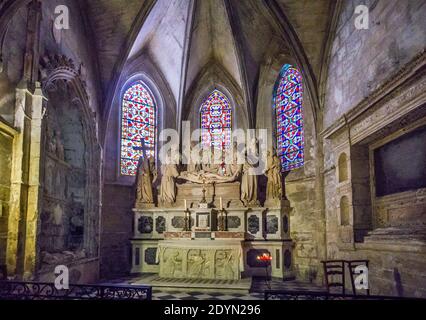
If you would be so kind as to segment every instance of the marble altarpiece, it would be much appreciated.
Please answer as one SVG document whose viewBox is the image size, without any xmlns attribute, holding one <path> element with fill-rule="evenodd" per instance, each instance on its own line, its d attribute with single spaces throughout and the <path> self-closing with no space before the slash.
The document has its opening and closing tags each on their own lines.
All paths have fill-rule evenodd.
<svg viewBox="0 0 426 320">
<path fill-rule="evenodd" d="M 217 154 L 212 150 L 203 151 L 207 155 L 201 163 L 194 163 L 190 161 L 188 165 L 177 164 L 179 161 L 166 161 L 158 171 L 155 167 L 154 161 L 148 157 L 140 161 L 136 185 L 136 202 L 134 210 L 134 234 L 132 240 L 132 273 L 159 273 L 160 278 L 238 280 L 245 276 L 265 275 L 265 265 L 258 257 L 266 253 L 272 257 L 269 272 L 273 277 L 292 278 L 292 244 L 289 227 L 289 202 L 282 197 L 281 167 L 278 157 L 269 151 L 265 173 L 268 180 L 266 193 L 268 198 L 261 207 L 257 194 L 258 185 L 253 166 L 244 155 L 242 161 L 238 158 L 235 144 L 229 161 L 214 161 L 213 156 Z M 154 181 L 160 181 L 157 193 L 153 191 Z M 168 153 L 168 160 L 176 152 Z M 225 159 L 227 155 L 218 158 Z M 157 194 L 156 200 L 152 194 Z"/>
</svg>

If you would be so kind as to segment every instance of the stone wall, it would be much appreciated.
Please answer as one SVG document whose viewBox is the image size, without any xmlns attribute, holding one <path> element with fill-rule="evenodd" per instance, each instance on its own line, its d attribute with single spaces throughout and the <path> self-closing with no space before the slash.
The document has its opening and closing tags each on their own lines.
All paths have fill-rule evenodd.
<svg viewBox="0 0 426 320">
<path fill-rule="evenodd" d="M 407 215 L 417 203 L 421 204 L 422 192 L 412 192 L 404 195 L 398 194 L 390 197 L 396 201 L 381 200 L 377 204 L 379 211 L 374 205 L 371 149 L 380 141 L 402 133 L 416 125 L 426 115 L 421 106 L 426 100 L 424 92 L 424 51 L 426 40 L 425 32 L 426 23 L 423 17 L 426 11 L 426 3 L 421 1 L 380 1 L 363 1 L 369 8 L 369 30 L 356 30 L 354 23 L 356 15 L 353 11 L 358 1 L 344 1 L 335 36 L 331 48 L 324 108 L 324 183 L 327 254 L 327 259 L 370 259 L 369 277 L 371 292 L 377 294 L 408 296 L 425 296 L 425 242 L 413 229 L 395 232 L 388 229 L 374 229 L 390 227 L 386 224 L 378 223 L 380 212 L 386 212 L 392 206 Z M 411 226 L 421 227 L 422 219 L 417 211 Z"/>
<path fill-rule="evenodd" d="M 130 240 L 133 234 L 133 214 L 132 210 L 135 200 L 135 191 L 133 187 L 114 184 L 104 184 L 103 192 L 102 223 L 101 246 L 101 274 L 103 278 L 111 278 L 124 275 L 130 271 L 131 265 L 131 251 Z"/>
<path fill-rule="evenodd" d="M 325 123 L 328 127 L 323 131 L 324 169 L 324 184 L 326 223 L 327 259 L 370 259 L 369 285 L 372 293 L 377 294 L 424 297 L 426 292 L 425 233 L 424 189 L 418 189 L 377 198 L 374 191 L 375 182 L 373 157 L 375 149 L 413 130 L 426 124 L 426 75 L 425 71 L 426 59 L 425 53 L 417 45 L 412 45 L 406 54 L 412 58 L 405 65 L 387 73 L 379 70 L 374 71 L 375 78 L 371 85 L 371 90 L 355 99 L 349 95 L 336 105 L 332 100 L 328 100 Z M 341 84 L 340 79 L 353 79 L 351 90 L 357 93 L 357 67 L 346 68 L 346 73 L 335 78 L 329 77 L 329 88 L 327 93 L 330 97 L 336 93 L 335 88 Z M 386 6 L 387 15 L 385 21 L 395 16 L 405 17 L 410 13 L 406 11 L 420 4 L 415 2 Z M 416 34 L 414 29 L 408 41 L 425 44 L 424 40 L 415 39 Z M 345 64 L 336 56 L 332 56 L 331 65 Z M 390 224 L 388 219 L 397 217 L 401 220 Z M 387 39 L 392 38 L 397 32 L 387 34 Z M 340 118 L 340 111 L 347 113 L 345 118 Z M 380 0 L 373 12 L 383 4 Z M 338 111 L 330 118 L 330 110 Z M 335 44 L 341 41 L 338 33 Z M 402 156 L 407 157 L 410 152 L 406 152 Z M 332 75 L 337 70 L 329 70 Z"/>
<path fill-rule="evenodd" d="M 354 0 L 342 1 L 343 6 L 330 55 L 330 62 L 328 70 L 328 80 L 324 114 L 324 128 L 328 127 L 371 93 L 390 76 L 411 60 L 418 52 L 425 48 L 426 38 L 426 22 L 424 18 L 426 10 L 426 5 L 425 1 L 371 0 L 362 1 Z M 369 30 L 356 30 L 354 22 L 357 16 L 354 12 L 355 6 L 364 3 L 370 8 L 369 23 Z"/>
<path fill-rule="evenodd" d="M 8 214 L 9 206 L 11 174 L 12 146 L 13 138 L 9 136 L 4 134 L 0 128 L 0 265 L 5 265 L 5 262 L 7 234 L 8 229 L 7 228 Z"/>
<path fill-rule="evenodd" d="M 25 7 L 18 10 L 18 11 L 10 21 L 8 30 L 5 35 L 4 42 L 1 50 L 3 69 L 0 73 L 0 115 L 8 122 L 12 124 L 14 120 L 15 92 L 15 88 L 21 79 L 23 70 L 25 46 L 26 34 L 26 27 L 27 11 Z"/>
<path fill-rule="evenodd" d="M 83 17 L 77 1 L 51 1 L 41 3 L 41 21 L 39 42 L 26 41 L 33 38 L 27 36 L 27 7 L 24 0 L 22 6 L 13 16 L 1 18 L 10 19 L 2 47 L 2 68 L 0 76 L 0 115 L 8 122 L 18 129 L 13 150 L 5 150 L 7 156 L 11 156 L 13 160 L 12 179 L 12 187 L 9 220 L 1 224 L 2 228 L 6 225 L 9 232 L 7 255 L 8 272 L 12 276 L 34 279 L 41 257 L 39 247 L 52 249 L 50 245 L 54 242 L 63 250 L 63 242 L 70 241 L 70 233 L 63 230 L 69 226 L 60 219 L 56 221 L 60 228 L 46 228 L 56 230 L 62 239 L 48 239 L 43 242 L 39 237 L 41 224 L 40 201 L 46 181 L 40 179 L 40 165 L 44 153 L 41 146 L 46 132 L 41 133 L 43 95 L 51 72 L 57 68 L 61 68 L 61 76 L 55 75 L 55 81 L 63 77 L 72 84 L 74 97 L 64 95 L 61 99 L 65 99 L 70 104 L 84 105 L 84 112 L 78 116 L 80 131 L 85 129 L 85 141 L 69 132 L 65 134 L 69 139 L 62 151 L 63 160 L 69 159 L 77 169 L 72 174 L 62 173 L 62 179 L 55 181 L 54 185 L 60 184 L 55 191 L 60 192 L 69 187 L 63 194 L 65 198 L 55 199 L 64 202 L 73 202 L 72 196 L 87 195 L 91 213 L 83 218 L 91 231 L 84 234 L 84 246 L 80 234 L 75 247 L 84 247 L 92 258 L 98 257 L 98 246 L 100 161 L 99 148 L 97 141 L 97 120 L 96 115 L 99 110 L 96 74 L 96 60 L 91 52 Z M 70 30 L 59 31 L 53 28 L 55 6 L 66 4 L 70 10 Z M 26 46 L 28 50 L 28 63 L 34 52 L 36 67 L 38 62 L 40 49 L 41 64 L 38 69 L 28 68 L 24 71 L 24 59 Z M 80 154 L 80 159 L 74 157 L 79 154 L 70 155 L 79 143 L 87 147 Z M 79 193 L 77 184 L 89 185 L 89 191 Z M 37 23 L 28 23 L 29 32 L 37 33 Z M 92 269 L 91 277 L 98 278 L 98 268 Z M 42 88 L 36 83 L 26 83 L 29 79 L 42 82 Z M 58 121 L 59 126 L 66 132 L 67 125 Z M 39 12 L 36 2 L 31 7 L 34 12 Z M 91 175 L 84 170 L 90 164 Z M 85 162 L 83 166 L 75 165 L 79 161 Z M 81 253 L 71 257 L 81 259 Z M 24 116 L 21 104 L 26 107 Z M 66 160 L 62 165 L 67 169 Z M 58 178 L 49 175 L 48 171 L 49 179 Z M 83 122 L 91 124 L 84 127 Z M 70 183 L 63 183 L 67 178 Z M 37 90 L 32 94 L 35 86 Z M 72 90 L 68 87 L 68 94 Z M 54 61 L 50 60 L 54 55 Z"/>
</svg>

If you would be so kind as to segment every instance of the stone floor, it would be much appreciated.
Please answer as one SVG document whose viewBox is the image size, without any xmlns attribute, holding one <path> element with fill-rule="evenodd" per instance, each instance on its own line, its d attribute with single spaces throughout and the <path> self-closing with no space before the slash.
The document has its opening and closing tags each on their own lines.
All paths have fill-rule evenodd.
<svg viewBox="0 0 426 320">
<path fill-rule="evenodd" d="M 240 293 L 231 293 L 209 292 L 195 292 L 187 291 L 189 292 L 177 291 L 163 291 L 155 289 L 153 292 L 153 300 L 220 300 L 224 301 L 231 300 L 263 300 L 263 294 L 259 293 L 246 294 Z"/>
<path fill-rule="evenodd" d="M 283 281 L 279 279 L 274 279 L 267 281 L 263 278 L 242 279 L 242 281 L 204 280 L 200 280 L 190 279 L 182 281 L 178 281 L 170 279 L 162 279 L 155 275 L 145 275 L 136 277 L 127 277 L 105 282 L 102 284 L 129 285 L 127 284 L 151 285 L 153 288 L 153 300 L 254 300 L 263 300 L 263 291 L 269 289 L 277 290 L 314 291 L 321 291 L 325 289 L 310 283 L 306 283 L 294 280 L 290 281 Z"/>
</svg>

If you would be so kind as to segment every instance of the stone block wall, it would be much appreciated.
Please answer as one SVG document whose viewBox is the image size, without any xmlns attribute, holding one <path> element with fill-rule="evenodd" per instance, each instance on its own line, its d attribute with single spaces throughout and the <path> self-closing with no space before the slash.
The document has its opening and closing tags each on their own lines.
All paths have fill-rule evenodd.
<svg viewBox="0 0 426 320">
<path fill-rule="evenodd" d="M 388 230 L 375 229 L 391 226 L 380 222 L 380 215 L 393 206 L 405 215 L 413 210 L 414 206 L 422 203 L 423 193 L 417 190 L 407 195 L 400 194 L 378 202 L 374 205 L 371 151 L 375 143 L 419 124 L 425 116 L 424 105 L 426 101 L 425 89 L 424 54 L 426 39 L 425 33 L 426 23 L 423 18 L 426 11 L 426 3 L 422 1 L 344 1 L 335 37 L 331 49 L 324 109 L 323 151 L 324 155 L 324 196 L 326 223 L 327 259 L 370 259 L 370 271 L 369 276 L 371 292 L 375 294 L 406 296 L 425 296 L 426 282 L 425 243 L 414 230 L 397 235 Z M 355 15 L 354 10 L 357 4 L 366 4 L 370 11 L 370 24 L 368 30 L 356 30 L 354 23 Z M 418 212 L 414 214 L 417 218 L 412 226 L 421 227 L 422 215 Z"/>
<path fill-rule="evenodd" d="M 356 0 L 343 1 L 343 7 L 330 54 L 330 64 L 328 70 L 328 79 L 324 118 L 324 129 L 329 126 L 345 113 L 349 111 L 364 98 L 370 94 L 391 75 L 411 60 L 419 52 L 425 48 L 426 38 L 426 22 L 425 17 L 426 5 L 425 1 L 371 0 L 360 1 Z M 369 30 L 356 30 L 355 25 L 355 7 L 363 3 L 369 7 Z"/>
<path fill-rule="evenodd" d="M 130 271 L 131 265 L 131 251 L 130 240 L 133 235 L 133 219 L 134 215 L 132 211 L 135 199 L 134 190 L 132 186 L 125 186 L 114 184 L 105 184 L 103 191 L 103 207 L 101 221 L 101 246 L 100 251 L 101 261 L 101 265 L 100 269 L 102 278 L 111 278 L 124 275 Z"/>
<path fill-rule="evenodd" d="M 12 138 L 4 134 L 0 128 L 0 265 L 5 265 L 5 261 L 7 234 L 8 230 L 7 226 L 10 194 L 10 189 L 12 150 Z"/>
</svg>

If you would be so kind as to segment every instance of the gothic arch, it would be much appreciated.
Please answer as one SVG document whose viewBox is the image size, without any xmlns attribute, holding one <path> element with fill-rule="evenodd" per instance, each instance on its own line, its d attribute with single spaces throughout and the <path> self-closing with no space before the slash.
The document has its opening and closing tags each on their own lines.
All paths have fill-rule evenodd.
<svg viewBox="0 0 426 320">
<path fill-rule="evenodd" d="M 164 128 L 175 128 L 176 124 L 176 102 L 168 84 L 163 75 L 152 61 L 147 53 L 145 53 L 130 61 L 123 71 L 115 91 L 113 102 L 113 106 L 110 111 L 105 129 L 104 144 L 105 145 L 104 152 L 106 161 L 104 164 L 105 180 L 112 182 L 118 182 L 131 186 L 134 182 L 134 177 L 128 176 L 121 176 L 119 173 L 120 151 L 121 125 L 121 109 L 122 97 L 126 88 L 137 80 L 141 80 L 148 87 L 156 102 L 157 116 L 156 154 L 162 145 L 158 139 L 158 135 Z"/>
<path fill-rule="evenodd" d="M 230 101 L 232 106 L 233 117 L 232 128 L 238 128 L 245 129 L 249 128 L 248 115 L 247 107 L 244 101 L 241 88 L 236 84 L 232 77 L 221 66 L 214 62 L 207 65 L 199 74 L 194 82 L 194 85 L 188 90 L 189 94 L 185 100 L 182 119 L 191 121 L 191 130 L 196 129 L 200 127 L 199 113 L 199 109 L 205 98 L 215 89 L 217 89 L 224 93 Z"/>
<path fill-rule="evenodd" d="M 39 222 L 40 225 L 37 250 L 46 249 L 42 241 L 49 241 L 43 238 L 43 219 L 49 219 L 46 207 L 50 195 L 46 191 L 53 186 L 47 186 L 46 179 L 50 175 L 57 177 L 57 181 L 51 183 L 59 182 L 63 187 L 61 195 L 67 203 L 73 203 L 63 210 L 64 219 L 70 219 L 66 223 L 72 224 L 71 219 L 76 217 L 67 215 L 71 211 L 73 216 L 76 209 L 81 211 L 78 218 L 82 220 L 83 224 L 76 227 L 82 227 L 82 241 L 79 249 L 85 249 L 85 258 L 94 258 L 99 256 L 100 184 L 101 178 L 100 174 L 101 152 L 97 133 L 96 118 L 89 105 L 89 98 L 86 92 L 85 84 L 82 80 L 80 69 L 77 69 L 72 60 L 60 55 L 45 55 L 41 61 L 42 88 L 44 96 L 53 98 L 45 103 L 45 116 L 42 123 L 42 163 L 47 163 L 51 159 L 50 166 L 46 165 L 47 171 L 54 166 L 62 167 L 54 172 L 41 171 L 43 191 L 41 218 Z M 47 134 L 53 130 L 49 121 L 49 116 L 63 118 L 58 124 L 63 132 L 58 132 L 54 144 L 55 153 L 50 148 L 53 144 L 50 140 L 54 137 Z M 56 97 L 60 103 L 53 105 L 56 89 L 66 93 L 66 98 Z M 55 250 L 77 250 L 74 245 L 55 248 Z M 64 109 L 66 104 L 68 108 L 64 113 L 54 115 L 53 112 Z M 63 177 L 58 171 L 71 172 L 68 176 Z M 73 114 L 72 118 L 67 116 Z M 61 239 L 66 242 L 70 240 Z M 76 139 L 77 135 L 81 140 Z M 69 118 L 64 118 L 64 114 Z M 58 146 L 63 143 L 62 147 Z"/>
</svg>

